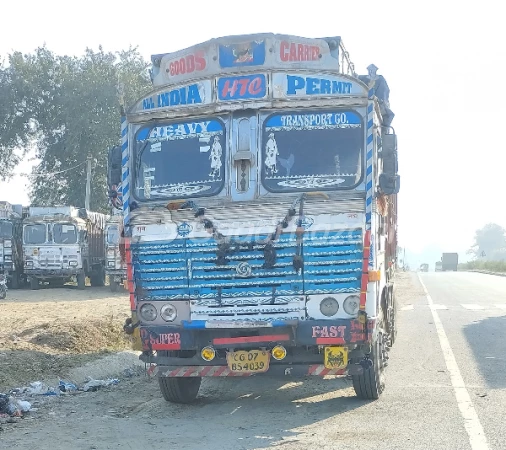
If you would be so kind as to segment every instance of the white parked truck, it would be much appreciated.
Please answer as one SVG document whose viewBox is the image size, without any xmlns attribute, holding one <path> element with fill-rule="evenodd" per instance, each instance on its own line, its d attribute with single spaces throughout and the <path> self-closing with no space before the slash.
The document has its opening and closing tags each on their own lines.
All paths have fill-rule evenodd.
<svg viewBox="0 0 506 450">
<path fill-rule="evenodd" d="M 110 291 L 117 292 L 119 285 L 123 284 L 127 277 L 126 264 L 124 260 L 122 259 L 119 246 L 121 237 L 120 235 L 122 227 L 122 216 L 118 215 L 111 216 L 106 224 L 105 242 L 106 256 L 106 274 L 109 279 Z"/>
<path fill-rule="evenodd" d="M 86 276 L 90 277 L 91 286 L 103 286 L 105 282 L 105 259 L 104 232 L 107 215 L 88 211 L 70 206 L 60 207 L 30 207 L 28 216 L 23 223 L 23 256 L 25 273 L 29 279 L 32 289 L 38 289 L 40 281 L 45 281 L 51 284 L 62 284 L 75 278 L 79 289 L 85 289 Z"/>
</svg>

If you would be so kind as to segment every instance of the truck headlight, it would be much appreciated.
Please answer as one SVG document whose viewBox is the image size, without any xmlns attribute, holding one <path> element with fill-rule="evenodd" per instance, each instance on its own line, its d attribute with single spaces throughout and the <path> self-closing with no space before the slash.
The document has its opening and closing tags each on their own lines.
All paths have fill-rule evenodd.
<svg viewBox="0 0 506 450">
<path fill-rule="evenodd" d="M 4 247 L 7 248 L 11 248 L 12 246 L 12 241 L 10 240 L 5 240 L 4 243 Z"/>
<path fill-rule="evenodd" d="M 25 262 L 25 266 L 28 267 L 33 267 L 33 261 L 29 260 L 28 260 L 26 261 Z"/>
<path fill-rule="evenodd" d="M 78 264 L 78 262 L 76 261 L 69 261 L 69 266 L 74 267 L 76 267 Z"/>
<path fill-rule="evenodd" d="M 110 268 L 114 268 L 115 266 L 115 261 L 108 261 L 108 267 Z"/>
<path fill-rule="evenodd" d="M 157 316 L 157 311 L 155 307 L 151 304 L 149 303 L 145 303 L 147 304 L 142 305 L 140 309 L 140 315 L 143 320 L 150 322 L 155 320 Z"/>
<path fill-rule="evenodd" d="M 12 256 L 10 255 L 6 255 L 8 254 L 4 255 L 5 262 L 12 262 Z"/>
<path fill-rule="evenodd" d="M 348 297 L 344 300 L 343 307 L 344 310 L 348 315 L 355 316 L 358 312 L 360 304 L 360 299 L 357 295 L 353 295 Z"/>
<path fill-rule="evenodd" d="M 177 310 L 175 306 L 171 304 L 166 304 L 164 305 L 163 305 L 160 312 L 160 317 L 167 322 L 172 322 L 176 319 L 177 315 Z"/>
<path fill-rule="evenodd" d="M 333 316 L 337 313 L 339 309 L 339 305 L 337 301 L 334 297 L 325 297 L 320 303 L 320 312 L 325 316 L 329 317 Z"/>
</svg>

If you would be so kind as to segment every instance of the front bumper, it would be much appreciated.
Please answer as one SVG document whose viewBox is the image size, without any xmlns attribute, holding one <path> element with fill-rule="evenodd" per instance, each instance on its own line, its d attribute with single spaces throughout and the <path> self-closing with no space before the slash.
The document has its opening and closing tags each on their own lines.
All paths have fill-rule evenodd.
<svg viewBox="0 0 506 450">
<path fill-rule="evenodd" d="M 149 374 L 164 377 L 242 377 L 257 376 L 288 377 L 299 378 L 309 376 L 330 376 L 359 375 L 363 373 L 363 367 L 358 364 L 354 364 L 344 369 L 328 369 L 322 364 L 311 364 L 313 365 L 303 364 L 294 365 L 288 364 L 281 364 L 277 365 L 271 365 L 268 371 L 264 373 L 247 373 L 233 372 L 226 365 L 202 366 L 158 366 Z"/>
<path fill-rule="evenodd" d="M 118 269 L 107 269 L 106 267 L 106 273 L 109 277 L 113 277 L 117 281 L 121 281 L 127 278 L 127 274 L 126 270 Z"/>
<path fill-rule="evenodd" d="M 39 279 L 60 278 L 68 278 L 77 275 L 82 270 L 77 268 L 61 269 L 25 269 L 25 275 L 35 277 Z"/>
<path fill-rule="evenodd" d="M 314 320 L 310 321 L 299 321 L 297 325 L 268 328 L 229 329 L 186 329 L 178 327 L 140 326 L 140 336 L 143 352 L 140 359 L 146 363 L 155 364 L 157 375 L 167 377 L 223 377 L 260 375 L 297 377 L 316 375 L 316 376 L 358 374 L 362 373 L 363 368 L 357 361 L 364 357 L 361 348 L 370 344 L 376 320 L 368 320 L 366 328 L 357 320 L 342 319 L 333 321 Z M 287 349 L 287 356 L 281 361 L 272 360 L 266 373 L 244 373 L 232 372 L 227 365 L 226 352 L 232 350 L 243 350 L 265 348 L 269 349 L 279 344 Z M 330 369 L 325 367 L 323 354 L 316 349 L 323 346 L 346 346 L 349 351 L 349 361 L 355 361 L 343 369 Z M 216 350 L 217 357 L 208 363 L 200 357 L 200 350 L 209 345 Z"/>
</svg>

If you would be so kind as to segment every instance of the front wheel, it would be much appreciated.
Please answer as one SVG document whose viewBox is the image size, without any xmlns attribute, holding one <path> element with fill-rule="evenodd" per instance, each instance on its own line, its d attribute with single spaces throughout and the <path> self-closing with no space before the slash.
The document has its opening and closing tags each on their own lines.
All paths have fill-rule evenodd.
<svg viewBox="0 0 506 450">
<path fill-rule="evenodd" d="M 172 378 L 166 377 L 159 377 L 159 384 L 160 390 L 165 400 L 169 402 L 185 404 L 192 403 L 197 397 L 201 382 L 201 377 L 187 377 L 189 378 L 177 377 Z"/>
<path fill-rule="evenodd" d="M 18 272 L 14 271 L 12 274 L 11 283 L 11 288 L 14 289 L 19 289 L 19 277 Z"/>
<path fill-rule="evenodd" d="M 77 274 L 77 282 L 78 288 L 79 290 L 83 290 L 85 289 L 86 281 L 86 276 L 84 272 L 80 272 L 82 273 Z"/>
<path fill-rule="evenodd" d="M 38 279 L 34 277 L 30 277 L 30 284 L 31 290 L 38 290 L 39 288 L 39 281 Z"/>
<path fill-rule="evenodd" d="M 0 286 L 0 300 L 2 300 L 6 298 L 7 294 L 7 288 L 6 290 L 5 286 Z"/>
<path fill-rule="evenodd" d="M 357 397 L 369 400 L 374 400 L 379 398 L 385 387 L 384 376 L 384 362 L 383 353 L 384 349 L 383 340 L 383 334 L 379 333 L 376 341 L 373 345 L 372 351 L 369 357 L 372 364 L 371 368 L 365 368 L 361 375 L 352 375 L 353 386 Z"/>
<path fill-rule="evenodd" d="M 119 285 L 118 281 L 111 279 L 109 283 L 110 288 L 111 292 L 115 292 L 114 293 L 118 291 Z"/>
</svg>

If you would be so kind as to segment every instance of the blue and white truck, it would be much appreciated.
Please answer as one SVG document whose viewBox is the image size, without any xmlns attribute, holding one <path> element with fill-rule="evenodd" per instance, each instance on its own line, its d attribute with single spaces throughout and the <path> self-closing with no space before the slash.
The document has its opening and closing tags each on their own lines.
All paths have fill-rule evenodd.
<svg viewBox="0 0 506 450">
<path fill-rule="evenodd" d="M 384 371 L 396 333 L 393 285 L 396 261 L 398 172 L 396 135 L 391 125 L 393 114 L 389 107 L 387 83 L 373 64 L 368 67 L 368 75 L 358 76 L 340 37 L 313 39 L 271 33 L 214 39 L 177 52 L 151 56 L 153 91 L 127 109 L 122 107 L 121 152 L 110 152 L 109 166 L 122 166 L 110 182 L 120 187 L 125 235 L 124 252 L 127 264 L 132 315 L 124 329 L 135 337 L 143 361 L 156 367 L 163 396 L 167 401 L 189 403 L 197 397 L 202 377 L 268 375 L 285 377 L 351 375 L 357 396 L 376 400 L 384 388 Z"/>
</svg>

